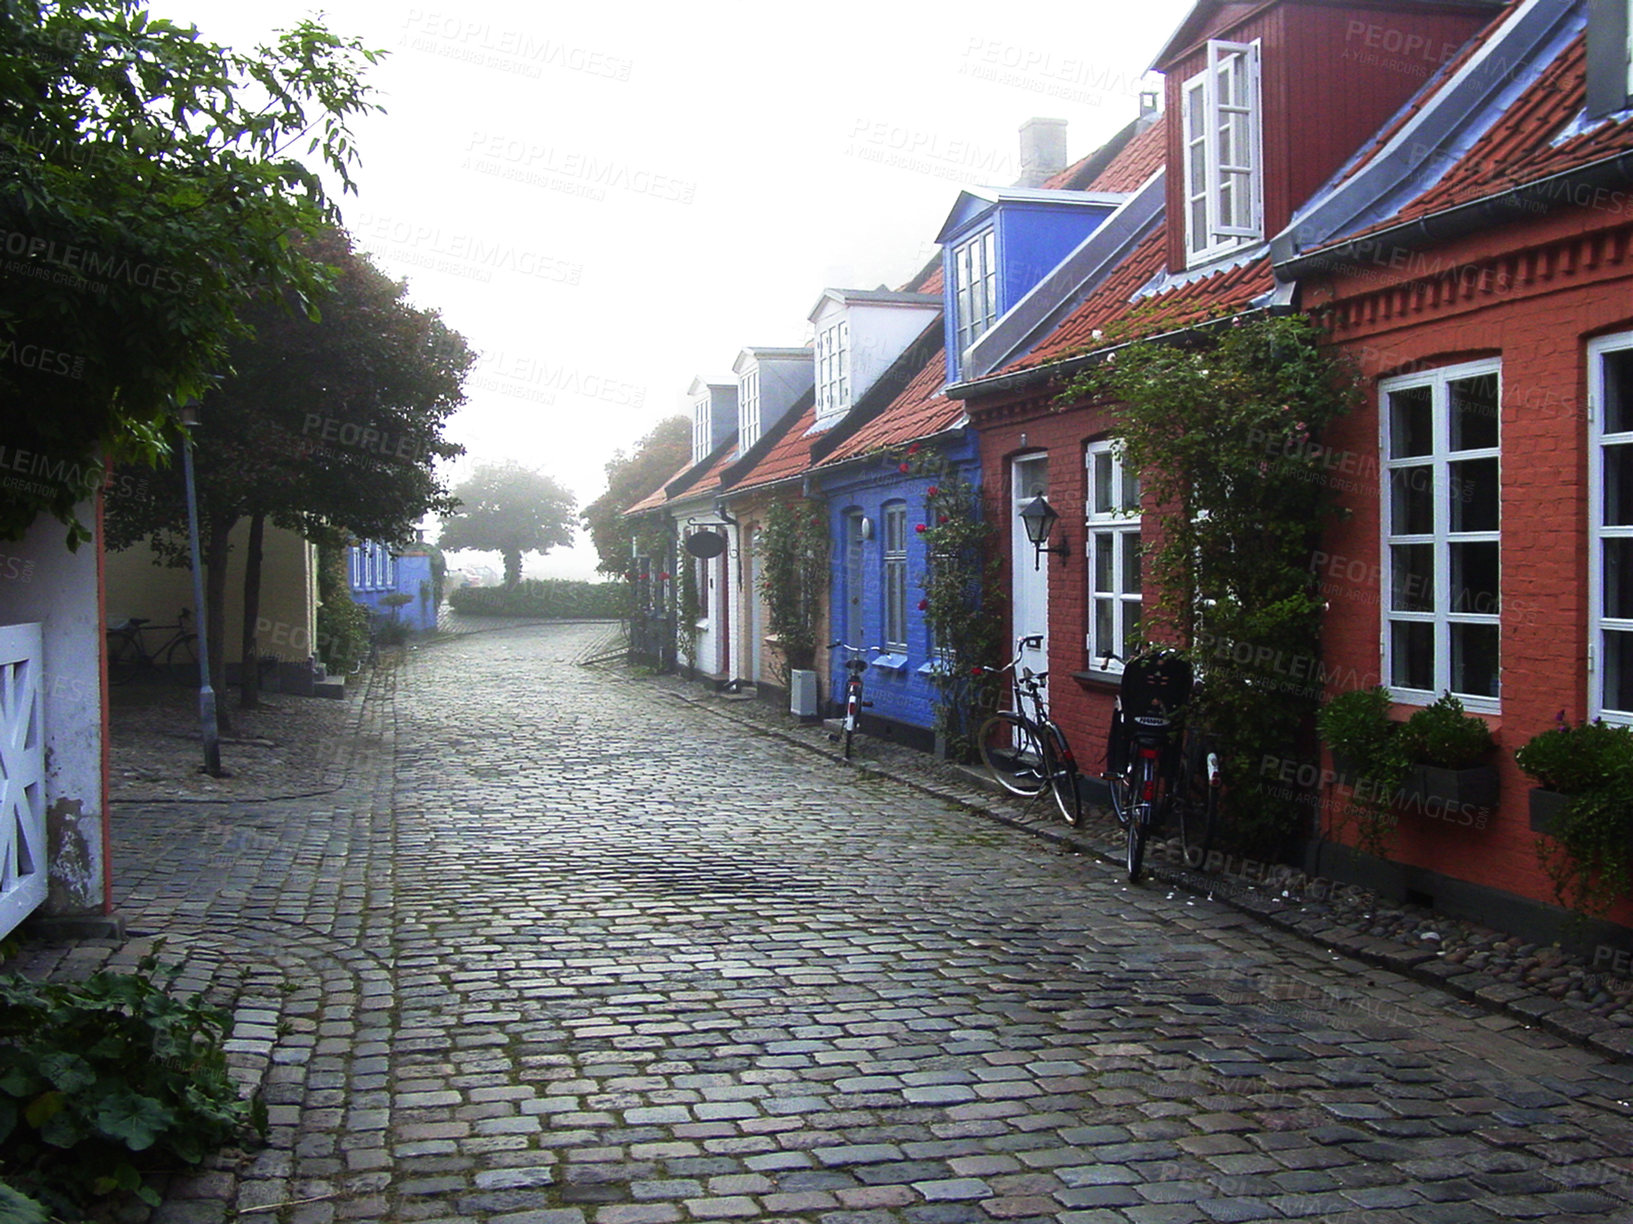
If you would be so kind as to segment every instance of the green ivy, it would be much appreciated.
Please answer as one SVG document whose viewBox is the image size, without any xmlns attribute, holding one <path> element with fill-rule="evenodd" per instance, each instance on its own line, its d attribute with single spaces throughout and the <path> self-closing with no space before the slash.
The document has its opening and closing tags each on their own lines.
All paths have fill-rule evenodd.
<svg viewBox="0 0 1633 1224">
<path fill-rule="evenodd" d="M 1585 915 L 1601 914 L 1633 890 L 1633 729 L 1596 721 L 1572 727 L 1560 713 L 1557 726 L 1532 738 L 1514 754 L 1519 767 L 1542 786 L 1570 796 L 1548 833 L 1536 839 L 1537 858 L 1552 881 L 1557 901 Z"/>
<path fill-rule="evenodd" d="M 823 503 L 809 499 L 783 499 L 770 504 L 756 544 L 763 562 L 758 586 L 767 606 L 768 628 L 780 640 L 782 660 L 778 671 L 785 685 L 790 682 L 790 671 L 814 669 L 825 594 L 828 587 L 829 530 Z"/>
<path fill-rule="evenodd" d="M 155 956 L 148 956 L 130 973 L 100 972 L 78 984 L 39 983 L 16 975 L 0 975 L 0 1174 L 13 1188 L 45 1203 L 59 1215 L 69 1215 L 92 1198 L 128 1191 L 154 1205 L 158 1197 L 143 1183 L 138 1164 L 173 1161 L 196 1165 L 210 1152 L 240 1137 L 251 1122 L 264 1126 L 260 1109 L 240 1098 L 228 1074 L 222 1044 L 229 1028 L 229 1016 L 197 997 L 177 998 L 166 989 L 176 970 L 160 970 Z"/>
<path fill-rule="evenodd" d="M 1274 851 L 1299 831 L 1299 805 L 1288 803 L 1262 762 L 1300 757 L 1323 686 L 1319 631 L 1322 608 L 1313 556 L 1321 526 L 1337 512 L 1320 437 L 1356 400 L 1356 382 L 1346 367 L 1320 344 L 1321 334 L 1309 318 L 1295 315 L 1239 320 L 1175 342 L 1140 341 L 1117 350 L 1071 383 L 1061 401 L 1106 403 L 1112 410 L 1123 462 L 1140 475 L 1144 503 L 1144 631 L 1154 642 L 1183 645 L 1205 683 L 1199 710 L 1222 745 L 1228 787 L 1224 806 L 1234 829 L 1249 846 Z"/>
</svg>

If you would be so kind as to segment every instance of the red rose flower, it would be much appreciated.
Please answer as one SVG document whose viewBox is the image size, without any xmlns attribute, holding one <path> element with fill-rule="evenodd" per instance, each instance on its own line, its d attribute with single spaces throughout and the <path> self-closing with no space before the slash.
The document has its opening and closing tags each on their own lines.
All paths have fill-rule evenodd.
<svg viewBox="0 0 1633 1224">
<path fill-rule="evenodd" d="M 939 491 L 938 486 L 932 485 L 926 489 L 926 497 L 934 497 L 938 495 Z"/>
<path fill-rule="evenodd" d="M 928 601 L 925 599 L 921 599 L 918 604 L 918 610 L 923 611 L 928 609 Z"/>
<path fill-rule="evenodd" d="M 923 523 L 920 523 L 916 525 L 915 529 L 917 533 L 924 533 L 927 529 L 927 525 Z"/>
<path fill-rule="evenodd" d="M 669 571 L 664 571 L 659 574 L 660 580 L 668 581 L 672 576 Z"/>
<path fill-rule="evenodd" d="M 900 473 L 904 474 L 908 473 L 910 469 L 908 463 L 902 462 L 898 469 Z"/>
</svg>

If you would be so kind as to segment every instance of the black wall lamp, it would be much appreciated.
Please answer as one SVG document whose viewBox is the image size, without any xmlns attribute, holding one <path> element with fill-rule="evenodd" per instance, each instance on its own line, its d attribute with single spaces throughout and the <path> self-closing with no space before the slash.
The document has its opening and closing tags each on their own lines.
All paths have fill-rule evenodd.
<svg viewBox="0 0 1633 1224">
<path fill-rule="evenodd" d="M 1062 564 L 1066 564 L 1070 551 L 1065 535 L 1058 544 L 1049 545 L 1048 540 L 1060 516 L 1041 494 L 1040 494 L 1019 511 L 1028 539 L 1034 546 L 1034 570 L 1038 569 L 1043 553 L 1058 554 L 1062 560 Z"/>
</svg>

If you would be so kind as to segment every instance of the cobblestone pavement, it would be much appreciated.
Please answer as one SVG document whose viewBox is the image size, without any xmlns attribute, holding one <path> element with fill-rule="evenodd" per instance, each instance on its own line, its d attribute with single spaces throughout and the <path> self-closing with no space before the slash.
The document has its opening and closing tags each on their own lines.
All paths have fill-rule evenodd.
<svg viewBox="0 0 1633 1224">
<path fill-rule="evenodd" d="M 374 673 L 336 764 L 348 780 L 330 795 L 241 806 L 152 804 L 119 812 L 121 908 L 132 928 L 126 943 L 37 950 L 36 970 L 64 973 L 134 961 L 162 933 L 188 980 L 235 1008 L 233 1055 L 242 1078 L 265 1089 L 273 1128 L 266 1146 L 169 1184 L 157 1224 L 243 1219 L 315 1224 L 352 1220 L 621 1224 L 738 1220 L 852 1224 L 989 1222 L 1390 1221 L 1633 1220 L 1633 1067 L 1405 977 L 1332 954 L 1203 897 L 1123 883 L 1111 865 L 1049 844 L 942 798 L 851 768 L 614 669 L 575 667 L 607 634 L 601 625 L 494 632 L 428 649 Z"/>
</svg>

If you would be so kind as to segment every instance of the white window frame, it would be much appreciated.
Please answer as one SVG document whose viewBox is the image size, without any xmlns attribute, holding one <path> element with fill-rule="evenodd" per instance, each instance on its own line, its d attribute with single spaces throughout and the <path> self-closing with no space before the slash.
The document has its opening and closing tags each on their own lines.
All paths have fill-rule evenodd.
<svg viewBox="0 0 1633 1224">
<path fill-rule="evenodd" d="M 1624 667 L 1633 667 L 1633 650 L 1624 659 L 1608 648 L 1608 633 L 1633 633 L 1633 618 L 1607 616 L 1604 556 L 1605 542 L 1617 539 L 1633 539 L 1633 525 L 1606 525 L 1606 478 L 1605 449 L 1611 446 L 1633 446 L 1633 428 L 1609 432 L 1603 358 L 1609 353 L 1633 350 L 1633 331 L 1598 338 L 1587 345 L 1589 412 L 1589 536 L 1588 559 L 1589 587 L 1589 656 L 1588 715 L 1621 725 L 1633 725 L 1633 710 L 1608 705 L 1606 695 L 1611 688 L 1613 658 Z M 1633 405 L 1629 405 L 1628 424 L 1633 425 Z M 1633 498 L 1632 489 L 1624 491 L 1622 496 Z"/>
<path fill-rule="evenodd" d="M 711 427 L 710 396 L 702 396 L 693 402 L 692 441 L 692 459 L 694 463 L 699 462 L 710 453 Z"/>
<path fill-rule="evenodd" d="M 741 376 L 739 388 L 739 450 L 745 452 L 759 440 L 761 429 L 760 381 L 758 366 L 749 369 Z"/>
<path fill-rule="evenodd" d="M 953 251 L 955 335 L 956 354 L 961 366 L 964 353 L 992 326 L 998 314 L 997 271 L 995 226 L 989 224 L 982 231 L 956 246 Z"/>
<path fill-rule="evenodd" d="M 818 332 L 815 350 L 816 370 L 816 420 L 821 421 L 841 414 L 849 408 L 850 345 L 848 320 L 841 319 Z"/>
<path fill-rule="evenodd" d="M 883 644 L 887 652 L 905 652 L 907 648 L 907 508 L 905 502 L 885 503 L 881 508 L 882 564 Z"/>
<path fill-rule="evenodd" d="M 1207 69 L 1184 82 L 1181 88 L 1182 159 L 1183 163 L 1187 264 L 1193 267 L 1263 239 L 1263 119 L 1260 42 L 1240 43 L 1212 40 L 1207 45 Z M 1235 128 L 1234 154 L 1246 154 L 1227 161 L 1222 154 L 1219 137 Z M 1234 100 L 1240 81 L 1242 101 Z"/>
<path fill-rule="evenodd" d="M 1138 477 L 1124 466 L 1119 446 L 1110 440 L 1090 443 L 1085 452 L 1086 637 L 1090 671 L 1111 675 L 1120 674 L 1124 667 L 1121 659 L 1104 660 L 1108 646 L 1119 656 L 1127 654 L 1129 635 L 1141 621 L 1143 576 L 1139 568 L 1141 509 Z M 1098 548 L 1108 547 L 1109 576 L 1102 589 Z M 1110 643 L 1100 629 L 1099 615 L 1103 605 L 1111 611 Z M 1136 584 L 1130 591 L 1128 581 L 1131 564 Z"/>
<path fill-rule="evenodd" d="M 1502 673 L 1501 640 L 1501 420 L 1497 421 L 1497 445 L 1453 450 L 1450 437 L 1449 386 L 1455 382 L 1490 375 L 1497 379 L 1497 406 L 1501 405 L 1502 375 L 1500 360 L 1482 360 L 1379 381 L 1381 581 L 1381 674 L 1393 699 L 1403 704 L 1427 705 L 1447 691 L 1458 697 L 1469 711 L 1500 713 Z M 1453 609 L 1451 584 L 1453 544 L 1497 543 L 1499 552 L 1498 587 L 1500 607 L 1487 610 Z M 1497 530 L 1452 531 L 1451 509 L 1461 487 L 1452 470 L 1453 463 L 1497 459 L 1499 488 Z M 1453 629 L 1459 626 L 1495 626 L 1499 636 L 1495 695 L 1464 692 L 1453 685 Z M 1393 393 L 1424 388 L 1431 390 L 1430 449 L 1422 455 L 1392 457 L 1392 417 L 1390 397 Z M 1431 688 L 1417 688 L 1395 683 L 1394 626 L 1416 623 L 1433 626 L 1433 672 Z M 1427 610 L 1395 609 L 1394 547 L 1431 546 L 1432 550 L 1432 589 Z M 1424 533 L 1396 532 L 1393 515 L 1394 473 L 1427 471 L 1432 497 L 1431 531 Z"/>
</svg>

